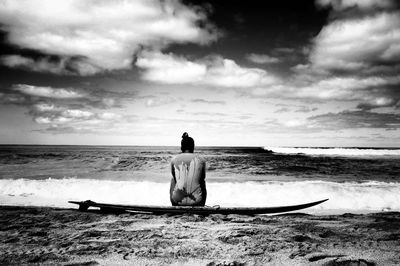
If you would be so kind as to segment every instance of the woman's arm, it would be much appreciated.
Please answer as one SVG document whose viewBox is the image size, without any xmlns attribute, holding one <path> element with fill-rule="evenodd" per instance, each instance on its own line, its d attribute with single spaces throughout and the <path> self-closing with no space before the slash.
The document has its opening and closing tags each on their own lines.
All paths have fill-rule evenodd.
<svg viewBox="0 0 400 266">
<path fill-rule="evenodd" d="M 177 204 L 177 202 L 176 202 L 172 199 L 173 193 L 174 190 L 176 185 L 175 170 L 173 161 L 171 161 L 171 174 L 172 176 L 170 184 L 170 200 L 173 206 L 176 206 Z"/>
<path fill-rule="evenodd" d="M 175 170 L 174 163 L 172 160 L 170 166 L 171 164 L 171 174 L 173 178 L 175 181 L 176 183 Z"/>
</svg>

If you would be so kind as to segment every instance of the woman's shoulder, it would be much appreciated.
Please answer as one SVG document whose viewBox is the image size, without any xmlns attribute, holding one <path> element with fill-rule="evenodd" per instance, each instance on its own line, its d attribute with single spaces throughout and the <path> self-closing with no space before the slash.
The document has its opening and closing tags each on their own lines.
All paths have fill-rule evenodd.
<svg viewBox="0 0 400 266">
<path fill-rule="evenodd" d="M 197 157 L 200 161 L 205 162 L 206 161 L 204 157 L 200 155 L 196 155 L 196 159 Z"/>
<path fill-rule="evenodd" d="M 173 163 L 179 161 L 190 161 L 195 158 L 202 162 L 205 162 L 205 160 L 201 155 L 193 153 L 182 153 L 177 155 L 176 155 L 172 158 L 171 162 Z"/>
</svg>

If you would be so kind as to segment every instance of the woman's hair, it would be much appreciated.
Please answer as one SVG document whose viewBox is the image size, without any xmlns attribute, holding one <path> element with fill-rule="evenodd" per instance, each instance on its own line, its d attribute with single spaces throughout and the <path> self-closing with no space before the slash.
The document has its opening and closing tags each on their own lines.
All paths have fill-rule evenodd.
<svg viewBox="0 0 400 266">
<path fill-rule="evenodd" d="M 181 151 L 183 152 L 187 150 L 190 152 L 193 152 L 194 150 L 194 142 L 193 138 L 189 137 L 188 133 L 186 132 L 184 132 L 182 136 L 181 145 Z"/>
</svg>

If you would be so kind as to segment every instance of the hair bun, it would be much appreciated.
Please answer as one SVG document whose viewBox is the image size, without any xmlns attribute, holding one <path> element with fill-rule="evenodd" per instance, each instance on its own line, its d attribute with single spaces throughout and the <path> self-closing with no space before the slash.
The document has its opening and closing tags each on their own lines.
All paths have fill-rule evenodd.
<svg viewBox="0 0 400 266">
<path fill-rule="evenodd" d="M 182 138 L 188 138 L 189 136 L 187 132 L 184 132 L 182 136 Z"/>
</svg>

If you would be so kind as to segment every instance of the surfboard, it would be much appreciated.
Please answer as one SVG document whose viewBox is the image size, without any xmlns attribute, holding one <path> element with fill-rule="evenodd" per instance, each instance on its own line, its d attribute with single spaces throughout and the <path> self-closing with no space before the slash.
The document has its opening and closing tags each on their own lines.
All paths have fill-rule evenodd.
<svg viewBox="0 0 400 266">
<path fill-rule="evenodd" d="M 328 200 L 328 199 L 297 205 L 268 207 L 229 207 L 211 206 L 213 207 L 206 206 L 202 207 L 196 206 L 157 206 L 135 205 L 122 205 L 116 204 L 98 203 L 90 200 L 84 201 L 68 201 L 70 203 L 79 205 L 79 211 L 87 211 L 89 207 L 100 208 L 100 211 L 111 212 L 121 212 L 125 211 L 141 213 L 166 214 L 198 214 L 202 215 L 217 214 L 236 214 L 245 215 L 266 214 L 281 213 L 299 210 L 311 207 L 322 203 Z"/>
</svg>

